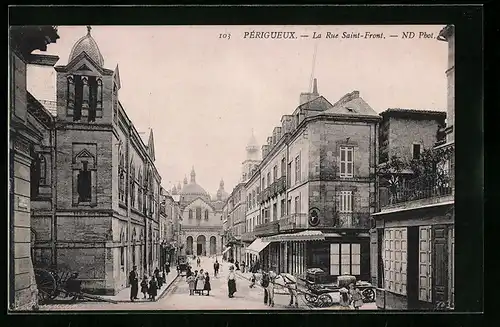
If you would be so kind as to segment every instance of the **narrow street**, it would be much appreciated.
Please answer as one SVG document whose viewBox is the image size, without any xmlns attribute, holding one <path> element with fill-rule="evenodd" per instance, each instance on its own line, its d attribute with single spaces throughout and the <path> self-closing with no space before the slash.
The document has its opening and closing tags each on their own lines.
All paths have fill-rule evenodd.
<svg viewBox="0 0 500 327">
<path fill-rule="evenodd" d="M 272 308 L 263 303 L 263 291 L 261 287 L 249 288 L 249 281 L 239 276 L 237 280 L 237 291 L 234 298 L 228 298 L 227 289 L 227 276 L 229 265 L 228 263 L 221 263 L 222 270 L 220 272 L 218 277 L 213 277 L 213 258 L 202 257 L 201 267 L 196 267 L 196 262 L 190 263 L 194 270 L 205 269 L 210 273 L 212 291 L 209 296 L 189 295 L 188 285 L 185 281 L 185 277 L 179 277 L 170 287 L 162 298 L 155 302 L 120 303 L 116 304 L 99 302 L 84 302 L 73 304 L 64 304 L 44 305 L 40 306 L 40 311 L 69 311 L 126 310 L 207 310 L 294 310 L 288 306 L 289 300 L 289 296 L 283 295 L 275 295 L 275 306 Z M 299 309 L 312 309 L 305 305 L 304 301 L 299 297 Z"/>
</svg>

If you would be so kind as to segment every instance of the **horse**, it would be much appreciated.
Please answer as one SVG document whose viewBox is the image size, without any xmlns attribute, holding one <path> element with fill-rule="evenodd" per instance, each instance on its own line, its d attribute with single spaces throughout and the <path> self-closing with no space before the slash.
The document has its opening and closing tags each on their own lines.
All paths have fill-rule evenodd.
<svg viewBox="0 0 500 327">
<path fill-rule="evenodd" d="M 269 271 L 269 275 L 272 281 L 273 281 L 274 287 L 278 286 L 283 289 L 287 289 L 290 296 L 290 301 L 289 305 L 292 306 L 294 305 L 294 298 L 295 300 L 295 307 L 298 307 L 297 283 L 297 279 L 291 274 L 287 273 L 283 273 L 277 274 L 273 271 Z"/>
</svg>

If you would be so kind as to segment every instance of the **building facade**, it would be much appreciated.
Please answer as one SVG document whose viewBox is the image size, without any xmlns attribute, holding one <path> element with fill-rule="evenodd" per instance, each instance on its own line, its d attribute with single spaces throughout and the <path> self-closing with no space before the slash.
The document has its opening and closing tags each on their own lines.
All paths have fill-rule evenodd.
<svg viewBox="0 0 500 327">
<path fill-rule="evenodd" d="M 385 132 L 389 140 L 399 140 L 396 144 L 412 150 L 388 158 L 379 168 L 379 179 L 380 205 L 379 212 L 372 214 L 377 226 L 371 231 L 372 266 L 372 282 L 378 286 L 377 297 L 377 307 L 387 309 L 424 309 L 435 310 L 452 309 L 454 305 L 454 143 L 453 131 L 454 111 L 453 77 L 454 65 L 454 26 L 446 26 L 440 33 L 438 39 L 447 41 L 449 49 L 448 88 L 447 123 L 442 136 L 445 113 L 411 112 L 411 118 L 408 111 L 399 111 L 386 112 L 383 125 L 389 128 Z M 426 149 L 417 154 L 415 145 L 422 142 L 415 137 L 423 137 L 427 139 Z M 400 122 L 404 118 L 408 124 L 392 126 L 394 115 Z M 381 148 L 381 152 L 390 151 L 392 142 L 388 141 L 385 148 Z M 423 132 L 419 129 L 424 124 L 428 127 Z M 433 115 L 434 120 L 429 119 Z"/>
<path fill-rule="evenodd" d="M 54 43 L 59 37 L 55 26 L 17 26 L 10 27 L 9 36 L 10 43 L 9 64 L 9 175 L 9 279 L 9 308 L 15 310 L 29 310 L 36 308 L 38 294 L 33 266 L 33 255 L 31 248 L 34 238 L 32 224 L 32 213 L 31 194 L 37 181 L 31 179 L 30 170 L 39 163 L 36 149 L 43 146 L 44 137 L 53 124 L 51 115 L 42 107 L 29 106 L 32 98 L 27 89 L 27 66 L 33 59 L 32 51 L 36 50 L 47 51 L 47 44 Z"/>
<path fill-rule="evenodd" d="M 119 101 L 120 79 L 118 65 L 113 71 L 104 67 L 104 60 L 88 26 L 87 34 L 78 40 L 72 48 L 67 65 L 55 67 L 56 75 L 56 114 L 53 127 L 44 139 L 44 145 L 35 151 L 39 159 L 31 174 L 38 182 L 32 195 L 33 207 L 33 229 L 37 239 L 33 242 L 34 266 L 41 268 L 53 268 L 63 272 L 78 272 L 85 292 L 100 294 L 114 294 L 128 286 L 128 273 L 134 265 L 138 267 L 139 274 L 149 274 L 159 265 L 160 249 L 159 208 L 161 179 L 155 165 L 154 139 L 152 129 L 146 144 L 141 138 Z M 42 105 L 35 98 L 34 105 Z"/>
<path fill-rule="evenodd" d="M 282 117 L 281 126 L 274 129 L 266 144 L 262 146 L 262 161 L 255 173 L 259 175 L 260 192 L 256 197 L 260 212 L 255 225 L 249 224 L 251 231 L 257 238 L 246 250 L 257 259 L 261 268 L 303 276 L 308 268 L 321 268 L 333 281 L 338 276 L 346 273 L 354 275 L 359 279 L 368 280 L 370 275 L 369 258 L 369 216 L 375 209 L 375 174 L 379 116 L 359 95 L 357 91 L 347 94 L 333 105 L 318 93 L 316 79 L 312 93 L 301 93 L 299 105 L 293 113 Z M 258 188 L 252 176 L 251 181 L 253 188 Z"/>
<path fill-rule="evenodd" d="M 216 255 L 221 253 L 223 248 L 221 235 L 223 219 L 222 218 L 222 204 L 227 194 L 224 190 L 224 184 L 221 180 L 216 200 L 212 200 L 208 192 L 196 182 L 196 173 L 193 166 L 190 176 L 189 184 L 186 177 L 184 180 L 184 184 L 181 189 L 179 184 L 174 191 L 178 194 L 180 199 L 179 203 L 180 215 L 182 218 L 181 235 L 183 246 L 183 253 L 187 255 L 206 256 Z"/>
</svg>

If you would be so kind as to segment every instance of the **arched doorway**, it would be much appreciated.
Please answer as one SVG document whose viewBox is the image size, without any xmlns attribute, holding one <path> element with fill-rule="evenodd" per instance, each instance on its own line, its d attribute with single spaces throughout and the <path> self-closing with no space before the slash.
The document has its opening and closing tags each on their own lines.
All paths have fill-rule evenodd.
<svg viewBox="0 0 500 327">
<path fill-rule="evenodd" d="M 205 256 L 206 254 L 206 239 L 204 235 L 199 235 L 197 238 L 197 245 L 196 254 L 198 255 Z"/>
<path fill-rule="evenodd" d="M 211 236 L 210 239 L 210 255 L 216 255 L 216 238 L 215 236 Z"/>
<path fill-rule="evenodd" d="M 192 255 L 193 253 L 193 238 L 192 236 L 188 236 L 186 240 L 186 255 Z"/>
</svg>

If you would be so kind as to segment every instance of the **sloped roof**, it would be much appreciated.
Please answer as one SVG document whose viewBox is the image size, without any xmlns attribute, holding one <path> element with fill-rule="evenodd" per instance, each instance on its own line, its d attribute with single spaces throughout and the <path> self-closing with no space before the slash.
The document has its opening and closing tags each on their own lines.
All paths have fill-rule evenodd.
<svg viewBox="0 0 500 327">
<path fill-rule="evenodd" d="M 352 116 L 358 116 L 356 115 L 365 116 L 370 116 L 381 117 L 363 100 L 359 95 L 359 91 L 353 91 L 353 92 L 346 94 L 329 109 L 324 112 L 330 113 L 347 115 Z"/>
</svg>

